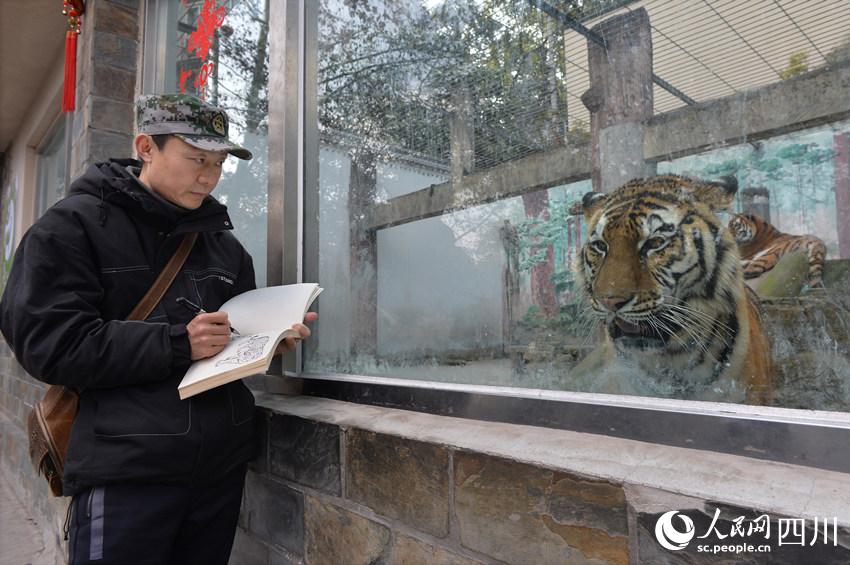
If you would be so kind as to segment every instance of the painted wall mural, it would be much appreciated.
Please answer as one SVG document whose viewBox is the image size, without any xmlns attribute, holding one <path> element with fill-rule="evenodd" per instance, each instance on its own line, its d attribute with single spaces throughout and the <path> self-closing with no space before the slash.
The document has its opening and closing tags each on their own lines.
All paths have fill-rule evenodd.
<svg viewBox="0 0 850 565">
<path fill-rule="evenodd" d="M 0 200 L 0 219 L 2 219 L 2 239 L 3 259 L 2 272 L 0 272 L 0 289 L 5 286 L 5 282 L 11 269 L 12 261 L 14 256 L 16 236 L 16 208 L 15 203 L 17 198 L 18 188 L 18 177 L 14 176 L 10 182 L 3 187 L 2 196 Z"/>
</svg>

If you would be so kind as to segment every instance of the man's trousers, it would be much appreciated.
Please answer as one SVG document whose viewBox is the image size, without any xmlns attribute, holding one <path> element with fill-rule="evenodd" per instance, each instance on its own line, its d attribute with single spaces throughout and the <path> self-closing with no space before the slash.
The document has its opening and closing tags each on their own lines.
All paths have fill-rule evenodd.
<svg viewBox="0 0 850 565">
<path fill-rule="evenodd" d="M 73 497 L 70 508 L 69 565 L 97 564 L 136 565 L 202 565 L 228 564 L 239 514 L 245 478 L 246 465 L 242 465 L 215 483 L 195 486 L 163 484 L 121 484 L 98 486 L 79 493 Z"/>
</svg>

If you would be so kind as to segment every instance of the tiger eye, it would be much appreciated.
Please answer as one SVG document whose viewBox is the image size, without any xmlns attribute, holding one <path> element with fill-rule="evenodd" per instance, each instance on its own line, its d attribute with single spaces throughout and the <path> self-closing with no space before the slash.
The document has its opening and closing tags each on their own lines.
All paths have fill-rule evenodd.
<svg viewBox="0 0 850 565">
<path fill-rule="evenodd" d="M 607 243 L 601 240 L 595 240 L 590 243 L 591 248 L 592 248 L 597 252 L 601 254 L 607 253 L 608 247 Z"/>
</svg>

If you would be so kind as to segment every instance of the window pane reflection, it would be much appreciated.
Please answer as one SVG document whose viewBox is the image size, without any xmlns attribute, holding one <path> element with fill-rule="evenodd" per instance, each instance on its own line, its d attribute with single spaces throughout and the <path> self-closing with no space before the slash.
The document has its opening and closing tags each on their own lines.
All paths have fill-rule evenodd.
<svg viewBox="0 0 850 565">
<path fill-rule="evenodd" d="M 320 148 L 319 273 L 324 292 L 315 349 L 306 369 L 426 380 L 843 410 L 850 407 L 845 261 L 850 244 L 842 219 L 850 205 L 847 104 L 841 88 L 850 46 L 850 8 L 839 2 L 822 2 L 815 15 L 804 1 L 782 4 L 709 2 L 701 11 L 684 2 L 546 1 L 544 10 L 520 1 L 324 2 L 319 12 L 318 97 Z M 734 253 L 745 253 L 725 226 L 735 215 L 755 213 L 786 235 L 818 237 L 824 247 L 786 238 L 760 279 L 753 271 L 772 250 L 757 249 L 727 277 L 744 276 L 759 298 L 750 310 L 763 325 L 773 366 L 766 381 L 754 380 L 749 362 L 737 366 L 735 360 L 758 349 L 736 350 L 735 325 L 746 335 L 745 321 L 714 317 L 712 304 L 687 297 L 685 273 L 656 274 L 648 257 L 678 237 L 682 261 L 709 262 L 693 238 L 730 241 Z M 604 258 L 635 263 L 622 274 L 639 280 L 664 279 L 655 307 L 635 289 L 616 306 L 613 294 L 599 294 L 596 275 L 581 277 L 588 246 L 613 246 L 612 234 L 590 233 L 581 201 L 588 191 L 609 194 L 630 179 L 670 173 L 738 187 L 723 207 L 677 190 L 675 212 L 658 213 L 658 225 Z M 624 339 L 658 347 L 650 369 L 619 349 L 599 357 L 599 346 Z M 695 198 L 710 221 L 695 237 L 683 208 Z M 750 291 L 736 285 L 738 298 L 709 297 L 745 305 Z M 649 225 L 653 202 L 632 209 Z M 678 350 L 688 352 L 685 361 L 670 365 Z M 631 315 L 616 311 L 634 297 Z"/>
</svg>

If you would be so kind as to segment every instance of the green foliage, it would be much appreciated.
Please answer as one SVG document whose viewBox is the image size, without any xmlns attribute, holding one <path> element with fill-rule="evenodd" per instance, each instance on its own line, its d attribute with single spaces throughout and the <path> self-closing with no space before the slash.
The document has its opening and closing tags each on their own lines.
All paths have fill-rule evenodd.
<svg viewBox="0 0 850 565">
<path fill-rule="evenodd" d="M 556 292 L 560 293 L 567 292 L 573 292 L 576 288 L 576 283 L 574 274 L 570 268 L 565 270 L 557 271 L 552 275 L 552 282 L 554 285 Z"/>
<path fill-rule="evenodd" d="M 543 325 L 547 322 L 546 316 L 542 313 L 537 305 L 531 305 L 523 318 L 522 323 L 530 327 L 539 327 Z"/>
<path fill-rule="evenodd" d="M 809 70 L 808 63 L 809 54 L 805 51 L 799 51 L 791 54 L 790 53 L 788 66 L 784 70 L 779 73 L 780 79 L 785 80 L 806 72 Z"/>
<path fill-rule="evenodd" d="M 560 307 L 558 315 L 553 318 L 547 318 L 537 305 L 530 306 L 520 323 L 527 328 L 538 331 L 548 331 L 560 336 L 577 336 L 582 337 L 586 335 L 590 326 L 590 318 L 585 301 L 578 295 L 573 295 L 567 302 Z"/>
<path fill-rule="evenodd" d="M 14 257 L 15 243 L 15 220 L 14 213 L 18 187 L 17 183 L 6 186 L 6 193 L 0 201 L 0 218 L 2 221 L 3 230 L 0 236 L 0 243 L 3 254 L 3 262 L 0 268 L 0 290 L 2 290 L 10 272 Z M 2 178 L 4 182 L 5 184 L 6 179 Z"/>
<path fill-rule="evenodd" d="M 558 204 L 550 207 L 548 217 L 536 217 L 528 218 L 517 225 L 518 242 L 521 272 L 530 270 L 545 259 L 546 249 L 563 240 L 570 216 L 567 205 Z M 558 276 L 557 269 L 554 276 Z"/>
<path fill-rule="evenodd" d="M 755 150 L 742 159 L 733 159 L 707 165 L 699 175 L 705 178 L 717 178 L 727 175 L 736 176 L 741 188 L 754 187 L 780 187 L 784 185 L 792 189 L 785 194 L 774 195 L 782 199 L 772 202 L 771 206 L 779 206 L 782 201 L 787 201 L 793 196 L 795 209 L 803 216 L 807 207 L 812 204 L 822 205 L 827 203 L 830 187 L 821 186 L 825 177 L 820 172 L 821 166 L 831 161 L 836 154 L 832 149 L 826 148 L 816 143 L 788 143 L 777 150 L 770 156 L 766 155 L 762 144 L 758 143 Z"/>
<path fill-rule="evenodd" d="M 324 130 L 354 134 L 376 156 L 386 152 L 392 147 L 406 149 L 442 160 L 448 157 L 452 116 L 465 110 L 474 129 L 476 161 L 482 164 L 493 164 L 562 143 L 572 131 L 581 136 L 587 125 L 567 123 L 566 64 L 560 25 L 530 3 L 511 0 L 448 0 L 430 9 L 418 2 L 393 2 L 370 0 L 322 0 L 319 22 L 319 122 Z M 615 0 L 549 0 L 554 6 L 575 18 L 611 3 Z"/>
<path fill-rule="evenodd" d="M 711 164 L 705 167 L 704 172 L 706 175 L 715 177 L 732 176 L 737 176 L 743 165 L 743 162 L 733 159 L 732 160 L 728 160 L 715 164 Z"/>
<path fill-rule="evenodd" d="M 571 202 L 560 202 L 550 207 L 548 217 L 540 217 L 528 218 L 516 226 L 519 257 L 519 272 L 529 272 L 537 265 L 546 260 L 546 250 L 550 247 L 564 247 L 566 243 L 565 233 L 570 219 L 577 218 L 570 215 L 568 210 Z M 585 304 L 577 287 L 577 282 L 571 265 L 556 261 L 551 279 L 556 294 L 562 298 L 558 316 L 550 319 L 546 317 L 536 305 L 530 307 L 523 319 L 523 324 L 529 327 L 549 329 L 567 335 L 580 335 L 587 322 L 584 315 Z"/>
<path fill-rule="evenodd" d="M 785 147 L 777 152 L 777 157 L 782 160 L 786 160 L 795 165 L 818 165 L 827 161 L 834 157 L 835 152 L 829 149 L 823 148 L 813 143 L 806 144 L 793 144 Z"/>
</svg>

